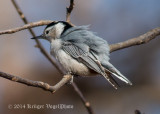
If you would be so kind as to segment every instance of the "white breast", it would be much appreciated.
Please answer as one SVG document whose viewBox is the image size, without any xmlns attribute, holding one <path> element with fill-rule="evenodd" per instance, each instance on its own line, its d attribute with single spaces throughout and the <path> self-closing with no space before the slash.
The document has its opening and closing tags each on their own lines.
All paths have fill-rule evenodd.
<svg viewBox="0 0 160 114">
<path fill-rule="evenodd" d="M 55 56 L 56 58 L 67 71 L 70 72 L 74 73 L 78 75 L 86 76 L 91 75 L 90 71 L 84 64 L 80 63 L 65 52 L 61 49 L 61 39 L 57 39 L 53 41 L 52 40 L 51 47 L 51 54 Z"/>
</svg>

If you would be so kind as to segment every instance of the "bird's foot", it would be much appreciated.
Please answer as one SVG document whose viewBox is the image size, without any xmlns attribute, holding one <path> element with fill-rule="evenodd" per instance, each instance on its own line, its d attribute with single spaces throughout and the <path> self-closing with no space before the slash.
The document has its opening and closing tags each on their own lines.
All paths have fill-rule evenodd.
<svg viewBox="0 0 160 114">
<path fill-rule="evenodd" d="M 66 73 L 73 76 L 71 77 L 70 82 L 69 80 L 67 84 L 72 84 L 73 82 L 73 80 L 74 76 L 72 72 L 70 72 Z"/>
</svg>

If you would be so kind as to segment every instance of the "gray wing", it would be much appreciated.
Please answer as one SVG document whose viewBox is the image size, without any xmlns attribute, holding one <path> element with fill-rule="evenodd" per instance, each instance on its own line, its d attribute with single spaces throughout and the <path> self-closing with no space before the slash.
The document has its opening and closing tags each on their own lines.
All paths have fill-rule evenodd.
<svg viewBox="0 0 160 114">
<path fill-rule="evenodd" d="M 91 69 L 97 72 L 102 75 L 103 73 L 104 75 L 104 71 L 102 67 L 98 64 L 97 65 L 97 61 L 96 59 L 89 51 L 89 47 L 83 44 L 82 46 L 79 46 L 74 43 L 66 42 L 62 44 L 62 49 L 66 52 L 72 57 L 80 62 L 81 62 Z"/>
<path fill-rule="evenodd" d="M 72 57 L 85 65 L 91 69 L 104 76 L 110 83 L 113 87 L 117 89 L 118 85 L 117 82 L 105 73 L 105 69 L 103 68 L 101 64 L 90 50 L 89 48 L 90 47 L 84 44 L 80 44 L 82 45 L 78 44 L 69 42 L 64 42 L 62 45 L 62 49 L 66 52 Z"/>
</svg>

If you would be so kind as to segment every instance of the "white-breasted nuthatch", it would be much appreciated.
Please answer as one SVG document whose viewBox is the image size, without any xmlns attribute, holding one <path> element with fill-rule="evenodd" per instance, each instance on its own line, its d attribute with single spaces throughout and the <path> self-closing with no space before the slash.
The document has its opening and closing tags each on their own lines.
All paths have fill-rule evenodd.
<svg viewBox="0 0 160 114">
<path fill-rule="evenodd" d="M 66 22 L 62 21 L 57 21 L 59 22 L 53 22 L 47 25 L 42 35 L 32 38 L 34 39 L 36 38 L 48 40 L 51 44 L 51 49 L 50 51 L 53 56 L 55 56 L 67 72 L 73 74 L 73 75 L 86 76 L 91 76 L 99 74 L 105 77 L 115 89 L 118 87 L 118 84 L 112 76 L 113 75 L 115 76 L 126 83 L 130 85 L 132 85 L 132 83 L 115 68 L 109 61 L 109 47 L 108 42 L 97 36 L 92 32 L 88 30 L 88 26 L 73 26 L 70 24 Z"/>
</svg>

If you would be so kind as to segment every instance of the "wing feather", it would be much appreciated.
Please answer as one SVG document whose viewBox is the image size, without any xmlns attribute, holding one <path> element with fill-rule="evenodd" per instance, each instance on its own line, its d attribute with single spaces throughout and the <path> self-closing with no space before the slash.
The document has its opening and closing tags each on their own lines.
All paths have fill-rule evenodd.
<svg viewBox="0 0 160 114">
<path fill-rule="evenodd" d="M 89 51 L 86 50 L 88 49 L 84 50 L 74 44 L 68 43 L 64 43 L 66 44 L 62 46 L 63 50 L 64 50 L 71 56 L 75 59 L 79 61 L 80 62 L 81 62 L 87 66 L 91 69 L 101 74 L 105 73 L 104 72 L 104 71 L 101 66 L 99 66 L 95 60 L 97 59 L 92 57 L 94 56 L 91 56 L 91 52 L 90 54 Z"/>
</svg>

